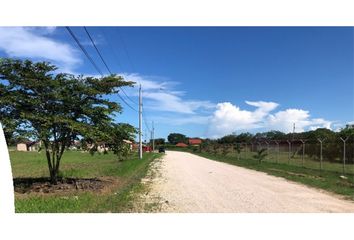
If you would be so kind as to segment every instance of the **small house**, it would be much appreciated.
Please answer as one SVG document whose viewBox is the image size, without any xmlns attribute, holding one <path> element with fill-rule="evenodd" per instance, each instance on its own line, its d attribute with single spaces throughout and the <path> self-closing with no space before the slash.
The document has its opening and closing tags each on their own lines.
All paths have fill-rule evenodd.
<svg viewBox="0 0 354 240">
<path fill-rule="evenodd" d="M 17 143 L 17 151 L 38 151 L 40 147 L 40 141 L 24 141 Z"/>
</svg>

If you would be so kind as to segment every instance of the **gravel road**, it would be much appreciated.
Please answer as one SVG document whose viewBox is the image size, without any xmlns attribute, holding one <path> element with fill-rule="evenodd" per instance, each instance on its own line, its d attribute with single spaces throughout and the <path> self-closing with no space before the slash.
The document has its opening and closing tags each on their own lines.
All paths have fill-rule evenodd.
<svg viewBox="0 0 354 240">
<path fill-rule="evenodd" d="M 189 153 L 172 151 L 168 151 L 163 158 L 158 164 L 157 174 L 152 181 L 150 191 L 146 197 L 152 199 L 159 199 L 160 205 L 159 212 L 184 212 L 188 213 L 199 212 L 205 212 L 209 213 L 220 212 L 312 212 L 354 212 L 354 202 L 342 199 L 338 196 L 331 194 L 296 183 L 288 181 L 282 178 L 271 176 L 264 173 L 206 159 Z"/>
</svg>

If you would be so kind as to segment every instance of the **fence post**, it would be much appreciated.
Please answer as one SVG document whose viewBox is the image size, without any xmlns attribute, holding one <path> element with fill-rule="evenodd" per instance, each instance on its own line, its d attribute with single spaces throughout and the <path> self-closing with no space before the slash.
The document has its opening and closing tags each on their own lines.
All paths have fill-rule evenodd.
<svg viewBox="0 0 354 240">
<path fill-rule="evenodd" d="M 290 159 L 291 145 L 291 141 L 287 140 L 288 144 L 289 144 L 288 153 L 288 164 L 290 164 Z"/>
<path fill-rule="evenodd" d="M 301 141 L 303 146 L 302 153 L 302 167 L 304 167 L 304 162 L 305 148 L 305 142 L 307 142 L 301 139 L 299 140 Z"/>
<path fill-rule="evenodd" d="M 279 159 L 279 141 L 275 140 L 274 142 L 275 142 L 277 146 L 277 150 L 276 163 L 278 163 Z"/>
<path fill-rule="evenodd" d="M 340 138 L 343 142 L 343 176 L 345 173 L 345 168 L 346 154 L 346 142 L 348 139 L 348 137 L 344 139 L 341 137 Z"/>
<path fill-rule="evenodd" d="M 247 155 L 246 152 L 246 147 L 247 147 L 246 143 L 243 143 L 243 150 L 244 148 L 243 155 L 244 160 L 245 159 Z"/>
<path fill-rule="evenodd" d="M 322 140 L 318 138 L 317 140 L 320 142 L 320 170 L 322 171 L 323 166 L 322 165 L 323 156 L 322 155 L 322 144 L 325 139 L 322 139 Z"/>
<path fill-rule="evenodd" d="M 267 146 L 267 156 L 268 160 L 270 160 L 269 153 L 269 142 L 265 141 L 265 143 Z"/>
<path fill-rule="evenodd" d="M 261 150 L 262 148 L 261 142 L 258 142 L 259 148 L 258 147 L 257 152 Z"/>
</svg>

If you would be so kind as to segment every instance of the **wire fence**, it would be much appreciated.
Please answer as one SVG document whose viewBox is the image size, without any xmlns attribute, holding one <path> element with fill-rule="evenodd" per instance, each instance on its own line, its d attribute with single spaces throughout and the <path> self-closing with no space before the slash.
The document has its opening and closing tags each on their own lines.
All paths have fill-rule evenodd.
<svg viewBox="0 0 354 240">
<path fill-rule="evenodd" d="M 349 174 L 354 175 L 354 138 L 346 138 L 348 139 L 339 138 L 338 140 L 326 141 L 326 139 L 308 140 L 265 140 L 249 142 L 243 142 L 232 144 L 209 144 L 201 147 L 200 151 L 208 152 L 212 154 L 228 156 L 234 156 L 236 160 L 237 158 L 243 159 L 256 160 L 260 153 L 263 153 L 262 161 L 298 166 L 326 171 L 331 171 L 340 173 L 344 175 Z"/>
</svg>

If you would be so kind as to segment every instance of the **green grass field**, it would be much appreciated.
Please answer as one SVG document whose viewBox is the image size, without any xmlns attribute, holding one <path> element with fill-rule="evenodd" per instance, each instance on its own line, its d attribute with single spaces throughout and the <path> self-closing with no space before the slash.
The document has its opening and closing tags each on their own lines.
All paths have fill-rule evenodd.
<svg viewBox="0 0 354 240">
<path fill-rule="evenodd" d="M 349 199 L 354 200 L 354 176 L 353 171 L 349 172 L 348 169 L 346 175 L 347 179 L 341 179 L 341 170 L 339 166 L 326 162 L 321 172 L 319 169 L 319 163 L 317 162 L 308 160 L 304 167 L 301 166 L 301 159 L 290 159 L 290 164 L 288 164 L 288 157 L 283 157 L 278 159 L 278 163 L 270 157 L 261 163 L 251 157 L 256 153 L 243 153 L 238 161 L 235 154 L 229 154 L 225 156 L 202 152 L 203 153 L 195 152 L 186 148 L 181 149 L 174 149 L 172 150 L 186 151 L 213 160 L 218 161 L 259 171 L 265 172 L 271 175 L 282 177 L 289 180 L 301 183 L 306 185 L 342 195 Z M 354 166 L 352 165 L 348 165 L 347 169 Z"/>
<path fill-rule="evenodd" d="M 64 153 L 61 165 L 61 176 L 65 177 L 80 178 L 85 178 L 108 177 L 116 179 L 119 184 L 112 185 L 108 191 L 100 192 L 80 191 L 67 193 L 65 196 L 56 194 L 25 194 L 15 193 L 15 200 L 16 212 L 37 212 L 42 213 L 51 212 L 130 212 L 133 206 L 133 196 L 130 194 L 132 190 L 141 188 L 140 181 L 145 175 L 151 162 L 161 154 L 153 153 L 144 153 L 143 159 L 139 160 L 136 155 L 124 161 L 119 162 L 114 154 L 96 154 L 92 156 L 89 153 L 76 151 L 68 151 Z M 10 151 L 11 164 L 14 178 L 33 178 L 48 177 L 48 171 L 47 164 L 44 153 L 32 152 L 24 152 Z"/>
</svg>

